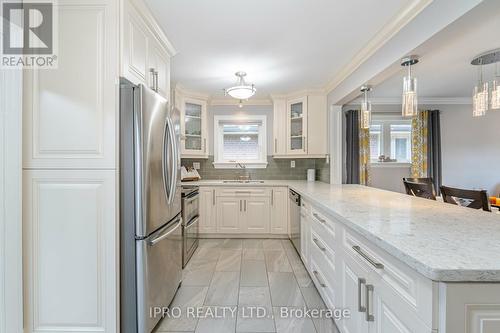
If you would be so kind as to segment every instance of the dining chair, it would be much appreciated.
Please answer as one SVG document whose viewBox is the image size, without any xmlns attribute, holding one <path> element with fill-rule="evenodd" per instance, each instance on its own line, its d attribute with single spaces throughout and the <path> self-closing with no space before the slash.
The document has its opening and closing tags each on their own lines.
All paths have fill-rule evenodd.
<svg viewBox="0 0 500 333">
<path fill-rule="evenodd" d="M 490 207 L 486 190 L 474 190 L 462 189 L 442 186 L 440 187 L 443 200 L 444 202 L 465 207 L 477 209 L 482 209 L 485 211 L 492 212 Z"/>
<path fill-rule="evenodd" d="M 403 178 L 403 182 L 406 190 L 406 194 L 414 196 L 432 200 L 436 200 L 436 194 L 432 180 L 432 178 Z"/>
</svg>

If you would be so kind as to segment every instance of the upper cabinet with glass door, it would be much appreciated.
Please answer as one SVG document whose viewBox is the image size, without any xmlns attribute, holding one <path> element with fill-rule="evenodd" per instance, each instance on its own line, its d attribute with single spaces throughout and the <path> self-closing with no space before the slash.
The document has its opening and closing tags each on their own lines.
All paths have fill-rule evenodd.
<svg viewBox="0 0 500 333">
<path fill-rule="evenodd" d="M 181 117 L 181 128 L 182 132 L 181 147 L 181 154 L 183 158 L 187 158 L 191 157 L 196 158 L 208 158 L 207 113 L 207 104 L 205 100 L 187 98 L 183 98 Z"/>
<path fill-rule="evenodd" d="M 307 106 L 307 97 L 301 98 L 289 101 L 287 107 L 288 130 L 287 131 L 288 135 L 287 142 L 288 140 L 287 149 L 288 154 L 299 155 L 303 155 L 307 154 Z"/>
</svg>

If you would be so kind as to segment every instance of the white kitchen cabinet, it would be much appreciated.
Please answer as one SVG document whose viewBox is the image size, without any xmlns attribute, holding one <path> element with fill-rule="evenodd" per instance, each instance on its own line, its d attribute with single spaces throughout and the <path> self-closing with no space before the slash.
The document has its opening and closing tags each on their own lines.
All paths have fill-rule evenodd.
<svg viewBox="0 0 500 333">
<path fill-rule="evenodd" d="M 287 154 L 287 129 L 286 125 L 287 121 L 287 106 L 286 99 L 282 98 L 274 99 L 273 104 L 273 147 L 272 156 L 282 156 Z"/>
<path fill-rule="evenodd" d="M 216 201 L 215 188 L 207 187 L 200 187 L 199 216 L 200 214 L 199 225 L 199 231 L 202 233 L 215 233 L 217 230 L 217 220 Z"/>
<path fill-rule="evenodd" d="M 273 96 L 273 153 L 274 158 L 323 158 L 327 156 L 328 152 L 328 131 L 327 100 L 326 96 L 322 94 L 307 94 L 299 96 Z"/>
<path fill-rule="evenodd" d="M 208 158 L 208 135 L 207 112 L 207 104 L 206 100 L 199 99 L 182 96 L 182 94 L 178 94 L 182 100 L 181 103 L 181 158 Z"/>
<path fill-rule="evenodd" d="M 288 234 L 288 187 L 277 187 L 272 189 L 271 194 L 271 220 L 270 222 L 271 228 L 270 232 L 273 234 Z"/>
<path fill-rule="evenodd" d="M 115 170 L 25 170 L 23 176 L 23 208 L 25 308 L 25 332 L 117 332 L 117 286 L 116 282 L 118 278 L 116 245 L 117 227 L 115 212 Z"/>
<path fill-rule="evenodd" d="M 217 232 L 222 233 L 239 233 L 243 230 L 242 225 L 244 217 L 242 213 L 243 211 L 243 200 L 239 198 L 231 197 L 216 197 L 217 213 Z"/>
<path fill-rule="evenodd" d="M 23 81 L 23 167 L 32 169 L 49 168 L 116 168 L 116 116 L 118 105 L 117 87 L 118 67 L 114 65 L 119 61 L 118 24 L 118 1 L 106 0 L 95 1 L 90 4 L 84 4 L 66 0 L 60 0 L 57 7 L 59 20 L 58 69 L 25 70 Z"/>
<path fill-rule="evenodd" d="M 368 333 L 369 326 L 366 320 L 366 299 L 364 291 L 366 287 L 369 272 L 348 256 L 342 256 L 340 260 L 341 262 L 341 273 L 342 277 L 341 284 L 342 289 L 341 302 L 341 307 L 345 309 L 350 309 L 351 313 L 350 319 L 342 320 L 338 322 L 343 333 Z"/>
<path fill-rule="evenodd" d="M 269 233 L 270 229 L 271 220 L 271 216 L 270 197 L 248 197 L 243 199 L 243 214 L 244 216 L 242 225 L 244 233 L 252 234 Z"/>
<path fill-rule="evenodd" d="M 123 3 L 123 16 L 121 22 L 122 58 L 121 75 L 135 84 L 143 84 L 153 88 L 155 79 L 154 76 L 157 75 L 158 87 L 158 92 L 166 98 L 170 100 L 170 57 L 174 55 L 175 51 L 142 0 L 125 0 Z"/>
<path fill-rule="evenodd" d="M 307 121 L 308 119 L 307 96 L 291 100 L 287 103 L 287 153 L 290 155 L 307 155 L 307 140 L 308 132 Z"/>
</svg>

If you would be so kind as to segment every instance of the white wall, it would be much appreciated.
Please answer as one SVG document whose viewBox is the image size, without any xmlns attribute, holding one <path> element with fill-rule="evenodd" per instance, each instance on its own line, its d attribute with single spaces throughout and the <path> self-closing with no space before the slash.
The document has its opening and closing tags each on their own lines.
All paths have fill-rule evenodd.
<svg viewBox="0 0 500 333">
<path fill-rule="evenodd" d="M 500 191 L 500 111 L 489 111 L 486 116 L 477 118 L 472 117 L 472 105 L 440 105 L 431 107 L 441 110 L 442 159 L 443 185 L 473 189 L 487 189 L 490 195 L 498 195 Z"/>
<path fill-rule="evenodd" d="M 272 151 L 273 137 L 273 106 L 271 105 L 258 106 L 254 105 L 244 105 L 242 109 L 237 106 L 221 105 L 212 106 L 210 105 L 207 107 L 208 111 L 208 120 L 207 118 L 208 125 L 209 147 L 209 155 L 214 155 L 214 115 L 234 115 L 238 116 L 253 115 L 264 115 L 268 118 L 266 120 L 267 128 L 266 132 L 267 136 L 267 155 L 271 155 Z"/>
</svg>

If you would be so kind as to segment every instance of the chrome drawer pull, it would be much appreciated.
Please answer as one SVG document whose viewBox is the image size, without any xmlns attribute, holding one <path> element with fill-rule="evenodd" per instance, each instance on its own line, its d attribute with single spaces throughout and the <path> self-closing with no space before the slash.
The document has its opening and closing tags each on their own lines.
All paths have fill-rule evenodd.
<svg viewBox="0 0 500 333">
<path fill-rule="evenodd" d="M 356 244 L 356 246 L 352 246 L 353 250 L 354 250 L 373 266 L 378 269 L 383 269 L 384 267 L 385 266 L 381 263 L 377 262 L 368 255 L 362 251 L 362 250 L 359 245 L 358 247 Z"/>
<path fill-rule="evenodd" d="M 372 285 L 366 285 L 366 321 L 371 322 L 375 321 L 374 320 L 374 315 L 369 312 L 371 312 L 370 305 L 370 293 L 373 294 L 374 288 L 374 286 Z"/>
<path fill-rule="evenodd" d="M 326 284 L 325 283 L 321 281 L 318 271 L 314 270 L 313 272 L 317 279 L 319 284 L 320 284 L 321 287 L 325 288 L 326 286 Z"/>
<path fill-rule="evenodd" d="M 365 307 L 361 305 L 362 299 L 362 295 L 361 288 L 363 287 L 361 286 L 366 284 L 366 280 L 363 278 L 358 278 L 358 312 L 366 312 L 366 307 Z"/>
<path fill-rule="evenodd" d="M 313 238 L 313 240 L 317 247 L 322 251 L 326 251 L 326 248 L 321 246 L 319 241 L 317 240 L 319 239 Z"/>
<path fill-rule="evenodd" d="M 320 217 L 319 216 L 317 213 L 313 213 L 313 216 L 320 222 L 324 224 L 326 223 L 326 221 Z"/>
</svg>

